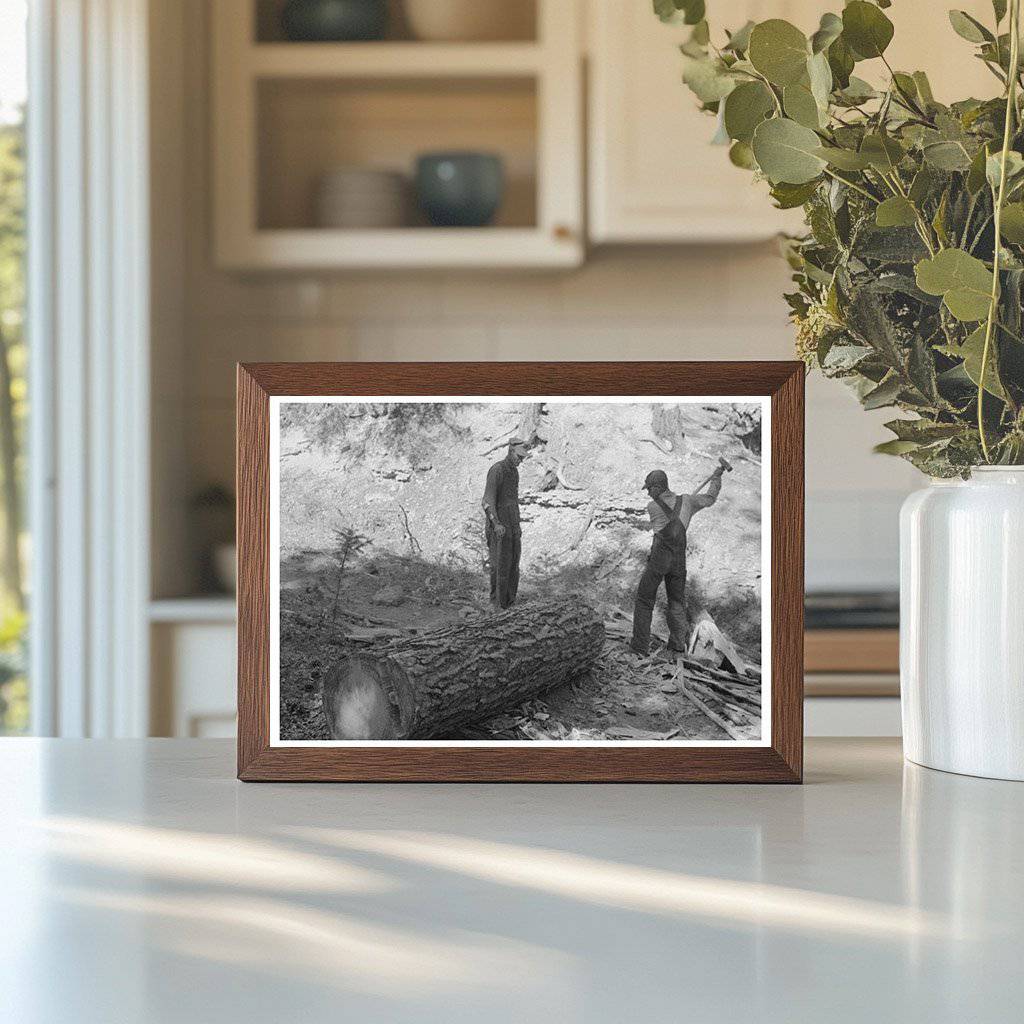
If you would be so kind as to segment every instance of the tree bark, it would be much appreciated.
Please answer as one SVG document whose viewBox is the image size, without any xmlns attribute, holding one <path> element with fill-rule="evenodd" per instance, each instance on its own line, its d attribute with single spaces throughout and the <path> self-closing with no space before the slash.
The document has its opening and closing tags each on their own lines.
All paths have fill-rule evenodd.
<svg viewBox="0 0 1024 1024">
<path fill-rule="evenodd" d="M 587 671 L 602 652 L 605 630 L 599 613 L 576 599 L 520 604 L 506 611 L 411 638 L 399 640 L 370 652 L 346 656 L 323 680 L 323 708 L 330 733 L 333 739 L 416 739 L 445 738 L 458 728 L 480 721 L 538 695 Z"/>
</svg>

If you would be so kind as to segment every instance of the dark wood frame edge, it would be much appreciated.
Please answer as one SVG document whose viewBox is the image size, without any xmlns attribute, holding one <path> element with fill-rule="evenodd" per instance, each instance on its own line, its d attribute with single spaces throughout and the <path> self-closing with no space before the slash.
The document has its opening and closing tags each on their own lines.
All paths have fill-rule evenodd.
<svg viewBox="0 0 1024 1024">
<path fill-rule="evenodd" d="M 238 702 L 238 778 L 244 781 L 365 781 L 798 783 L 802 780 L 803 734 L 804 366 L 797 361 L 748 362 L 536 363 L 294 363 L 238 364 L 237 374 Z M 485 394 L 634 395 L 695 394 L 770 395 L 772 414 L 772 744 L 766 747 L 536 747 L 404 747 L 398 748 L 270 747 L 269 736 L 269 402 L 271 395 L 330 395 L 343 394 Z"/>
</svg>

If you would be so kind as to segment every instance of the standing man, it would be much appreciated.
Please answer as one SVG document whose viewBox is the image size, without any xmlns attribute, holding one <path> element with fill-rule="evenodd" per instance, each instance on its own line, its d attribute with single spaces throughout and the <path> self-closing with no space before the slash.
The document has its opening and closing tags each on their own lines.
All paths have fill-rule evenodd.
<svg viewBox="0 0 1024 1024">
<path fill-rule="evenodd" d="M 686 648 L 685 628 L 686 624 L 685 601 L 687 529 L 693 514 L 714 504 L 720 492 L 724 467 L 720 465 L 711 479 L 706 494 L 675 495 L 668 488 L 668 480 L 665 471 L 655 470 L 646 475 L 644 487 L 651 499 L 647 507 L 654 533 L 651 551 L 637 591 L 634 610 L 631 649 L 639 655 L 647 655 L 649 649 L 651 620 L 659 586 L 664 580 L 668 601 L 667 618 L 670 634 L 669 649 L 682 653 Z"/>
<path fill-rule="evenodd" d="M 485 531 L 489 555 L 490 575 L 490 601 L 496 608 L 506 609 L 514 603 L 518 589 L 521 548 L 521 533 L 518 491 L 519 479 L 518 467 L 529 452 L 528 442 L 515 437 L 509 442 L 507 455 L 489 468 L 482 503 L 486 518 Z"/>
</svg>

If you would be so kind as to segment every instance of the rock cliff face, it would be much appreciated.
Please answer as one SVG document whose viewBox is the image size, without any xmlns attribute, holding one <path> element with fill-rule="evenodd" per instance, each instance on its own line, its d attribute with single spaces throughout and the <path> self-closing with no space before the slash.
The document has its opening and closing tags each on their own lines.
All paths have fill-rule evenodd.
<svg viewBox="0 0 1024 1024">
<path fill-rule="evenodd" d="M 554 402 L 543 405 L 489 404 L 294 404 L 281 409 L 281 560 L 332 550 L 338 529 L 349 529 L 370 539 L 358 558 L 405 557 L 478 571 L 481 591 L 487 588 L 481 500 L 487 468 L 504 455 L 508 437 L 535 430 L 538 442 L 521 468 L 522 588 L 613 603 L 629 611 L 651 538 L 642 483 L 648 470 L 663 469 L 676 493 L 694 490 L 725 457 L 735 469 L 726 474 L 717 504 L 693 517 L 688 542 L 688 602 L 692 616 L 706 609 L 752 661 L 760 662 L 762 510 L 760 404 L 643 404 Z"/>
</svg>

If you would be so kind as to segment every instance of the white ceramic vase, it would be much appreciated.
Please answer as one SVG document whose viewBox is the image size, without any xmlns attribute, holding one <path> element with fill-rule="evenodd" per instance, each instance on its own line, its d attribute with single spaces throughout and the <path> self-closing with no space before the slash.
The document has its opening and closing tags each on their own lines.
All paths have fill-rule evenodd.
<svg viewBox="0 0 1024 1024">
<path fill-rule="evenodd" d="M 901 621 L 900 654 L 904 755 L 923 766 L 964 774 L 1024 781 L 1024 467 L 983 467 L 975 470 L 970 480 L 936 481 L 908 497 L 901 512 Z"/>
</svg>

